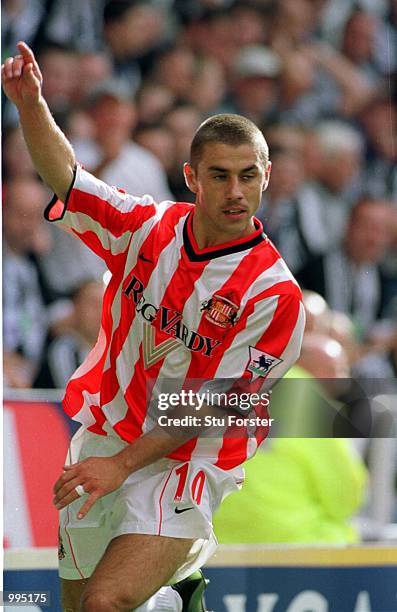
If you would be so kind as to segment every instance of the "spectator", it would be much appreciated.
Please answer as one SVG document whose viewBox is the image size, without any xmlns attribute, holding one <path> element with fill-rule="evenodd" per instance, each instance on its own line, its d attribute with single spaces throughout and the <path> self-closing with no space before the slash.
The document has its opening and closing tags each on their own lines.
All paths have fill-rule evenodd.
<svg viewBox="0 0 397 612">
<path fill-rule="evenodd" d="M 270 22 L 271 2 L 266 3 L 260 3 L 244 0 L 239 0 L 232 5 L 230 10 L 231 18 L 231 29 L 238 49 L 248 45 L 264 45 L 268 37 Z"/>
<path fill-rule="evenodd" d="M 270 40 L 271 46 L 281 52 L 288 49 L 296 49 L 302 45 L 313 39 L 321 14 L 321 10 L 309 0 L 281 0 L 274 5 L 273 21 L 270 32 Z"/>
<path fill-rule="evenodd" d="M 134 0 L 108 0 L 104 8 L 103 36 L 113 63 L 113 72 L 115 76 L 124 81 L 134 94 L 140 85 L 143 74 L 152 68 L 151 56 L 161 45 L 165 36 L 165 21 L 163 11 L 159 6 Z"/>
<path fill-rule="evenodd" d="M 257 215 L 263 222 L 265 230 L 276 246 L 292 271 L 297 271 L 304 265 L 310 255 L 307 238 L 311 239 L 307 221 L 301 215 L 299 195 L 304 179 L 304 170 L 302 157 L 293 152 L 273 147 L 272 152 L 272 169 L 273 187 L 263 195 L 261 205 Z"/>
<path fill-rule="evenodd" d="M 192 49 L 198 56 L 210 56 L 219 61 L 227 72 L 230 68 L 238 50 L 237 41 L 234 35 L 232 24 L 232 16 L 228 7 L 220 6 L 206 9 L 197 19 L 188 20 L 179 38 L 179 40 Z"/>
<path fill-rule="evenodd" d="M 93 0 L 65 3 L 58 0 L 7 0 L 3 1 L 2 44 L 10 55 L 18 38 L 28 39 L 40 53 L 47 99 L 78 150 L 80 161 L 107 181 L 138 193 L 153 192 L 158 199 L 170 198 L 170 189 L 179 200 L 191 201 L 181 170 L 181 163 L 188 158 L 191 135 L 200 122 L 214 112 L 235 111 L 253 117 L 269 139 L 274 178 L 259 211 L 268 232 L 294 271 L 307 271 L 309 260 L 328 257 L 344 234 L 352 205 L 363 192 L 374 200 L 397 201 L 396 150 L 394 132 L 397 119 L 395 95 L 397 27 L 397 0 L 374 2 L 370 0 L 244 0 L 174 0 L 143 2 L 139 0 Z M 31 253 L 50 321 L 59 316 L 60 298 L 69 298 L 74 287 L 91 273 L 100 280 L 105 270 L 95 255 L 83 253 L 78 242 L 65 233 L 53 240 L 48 256 Z M 18 129 L 13 129 L 18 119 L 14 106 L 3 102 L 4 141 L 3 170 L 7 183 L 19 177 L 36 180 Z M 382 280 L 382 301 L 389 306 L 382 312 L 391 319 L 397 299 L 397 252 L 389 249 L 387 258 L 377 268 Z M 132 176 L 129 171 L 132 148 L 141 161 L 141 169 Z M 276 58 L 277 69 L 269 72 L 269 58 Z M 104 81 L 107 95 L 98 94 Z M 154 173 L 155 183 L 144 178 Z M 345 332 L 338 330 L 335 337 L 341 339 Z M 321 287 L 321 274 L 313 286 Z"/>
<path fill-rule="evenodd" d="M 29 259 L 29 254 L 33 251 L 47 252 L 49 248 L 49 239 L 42 222 L 41 212 L 48 198 L 46 191 L 40 182 L 33 178 L 15 178 L 5 185 L 4 192 L 3 228 L 4 232 L 3 271 L 3 321 L 4 369 L 5 385 L 12 387 L 30 387 L 36 373 L 41 357 L 47 330 L 47 320 L 36 269 Z"/>
<path fill-rule="evenodd" d="M 16 47 L 17 42 L 21 40 L 26 40 L 30 46 L 34 41 L 41 24 L 45 18 L 46 14 L 45 3 L 43 0 L 4 0 L 1 4 L 1 37 L 2 57 L 6 57 L 12 54 Z M 15 127 L 18 123 L 18 115 L 15 106 L 10 103 L 2 93 L 2 124 L 8 128 Z"/>
<path fill-rule="evenodd" d="M 73 288 L 78 283 L 89 275 L 99 278 L 104 274 L 105 268 L 101 260 L 91 252 L 86 252 L 85 248 L 69 234 L 56 232 L 55 228 L 44 223 L 43 217 L 40 213 L 36 219 L 37 227 L 34 234 L 43 237 L 39 242 L 44 244 L 46 248 L 29 248 L 30 265 L 35 267 L 34 275 L 38 282 L 41 298 L 47 307 L 46 314 L 50 326 L 57 325 L 59 320 L 68 315 L 69 309 L 68 299 Z M 20 128 L 13 128 L 5 134 L 3 160 L 7 191 L 9 184 L 14 184 L 14 179 L 20 185 L 24 183 L 17 179 L 26 179 L 28 184 L 36 185 L 34 193 L 37 194 L 36 173 L 32 165 Z M 46 196 L 43 201 L 42 212 L 51 197 L 45 192 Z M 26 188 L 23 193 L 28 193 Z"/>
<path fill-rule="evenodd" d="M 224 70 L 219 61 L 214 58 L 204 57 L 198 60 L 194 74 L 192 83 L 187 93 L 187 99 L 199 109 L 206 116 L 217 112 L 223 101 L 227 92 Z"/>
<path fill-rule="evenodd" d="M 105 0 L 71 0 L 67 2 L 60 0 L 46 0 L 44 3 L 46 12 L 45 16 L 41 23 L 33 44 L 36 49 L 44 40 L 50 43 L 57 43 L 72 49 L 79 53 L 95 53 L 103 47 L 102 32 L 102 13 Z M 16 42 L 24 38 L 19 37 Z"/>
<path fill-rule="evenodd" d="M 139 128 L 135 133 L 135 139 L 136 143 L 143 147 L 157 157 L 167 174 L 172 172 L 176 165 L 175 159 L 176 157 L 176 150 L 175 139 L 171 129 L 165 125 L 159 124 Z"/>
<path fill-rule="evenodd" d="M 380 379 L 378 389 L 379 393 L 385 392 L 385 381 L 392 381 L 395 389 L 397 374 L 397 328 L 395 328 L 392 334 L 389 334 L 376 343 L 371 346 L 366 354 L 361 357 L 355 364 L 353 370 L 355 376 L 360 379 Z M 391 388 L 389 385 L 387 389 Z"/>
<path fill-rule="evenodd" d="M 278 87 L 277 78 L 280 74 L 282 65 L 278 54 L 265 46 L 247 46 L 238 53 L 233 64 L 231 75 L 232 81 L 232 95 L 230 101 L 225 103 L 225 111 L 243 114 L 258 124 L 262 124 L 266 121 L 270 121 L 275 116 Z"/>
<path fill-rule="evenodd" d="M 41 47 L 38 52 L 38 56 L 43 76 L 43 92 L 48 102 L 50 108 L 62 125 L 64 125 L 67 115 L 73 107 L 76 100 L 76 95 L 78 83 L 78 54 L 74 49 L 63 46 L 56 43 L 51 43 Z"/>
<path fill-rule="evenodd" d="M 363 141 L 359 132 L 346 124 L 334 121 L 320 123 L 316 129 L 318 148 L 320 156 L 317 167 L 317 180 L 305 186 L 300 193 L 299 205 L 302 222 L 311 225 L 305 235 L 309 251 L 313 254 L 325 253 L 331 246 L 342 239 L 352 204 L 360 193 L 360 172 L 362 167 L 363 151 Z"/>
<path fill-rule="evenodd" d="M 78 58 L 79 64 L 79 77 L 76 89 L 75 96 L 76 101 L 79 105 L 83 104 L 85 100 L 98 83 L 110 78 L 112 75 L 112 65 L 109 56 L 103 52 L 92 52 L 90 53 L 81 53 Z"/>
<path fill-rule="evenodd" d="M 89 112 L 93 123 L 95 136 L 93 140 L 86 139 L 74 142 L 77 158 L 82 163 L 99 177 L 110 184 L 122 187 L 128 192 L 139 196 L 149 193 L 159 201 L 171 199 L 164 171 L 159 161 L 150 153 L 132 141 L 130 137 L 136 122 L 136 108 L 132 100 L 130 89 L 121 81 L 112 79 L 100 83 L 94 91 L 88 102 Z M 130 172 L 133 167 L 135 172 Z"/>
<path fill-rule="evenodd" d="M 82 282 L 75 290 L 72 296 L 73 311 L 68 321 L 69 325 L 65 332 L 52 340 L 47 349 L 46 357 L 42 365 L 41 370 L 35 382 L 35 386 L 41 388 L 64 388 L 74 372 L 82 363 L 97 341 L 101 318 L 101 309 L 104 286 L 102 281 L 90 279 Z"/>
<path fill-rule="evenodd" d="M 312 291 L 303 290 L 302 295 L 306 318 L 305 333 L 313 333 L 325 335 L 328 335 L 330 324 L 330 318 L 331 312 L 327 303 L 321 295 Z"/>
<path fill-rule="evenodd" d="M 321 42 L 313 42 L 308 45 L 292 50 L 284 50 L 279 54 L 283 57 L 284 66 L 280 88 L 280 120 L 295 123 L 310 127 L 322 119 L 337 118 L 351 118 L 366 104 L 373 94 L 373 88 L 367 80 L 355 67 L 350 61 L 331 47 Z"/>
<path fill-rule="evenodd" d="M 164 118 L 164 124 L 172 131 L 175 141 L 175 163 L 174 167 L 168 175 L 171 189 L 177 199 L 183 201 L 192 201 L 192 195 L 186 185 L 182 170 L 183 164 L 190 157 L 190 142 L 195 132 L 203 118 L 199 110 L 192 104 L 179 104 L 172 109 Z"/>
<path fill-rule="evenodd" d="M 395 50 L 395 43 L 391 28 L 382 23 L 378 16 L 372 13 L 361 10 L 357 10 L 352 12 L 345 26 L 342 39 L 342 52 L 367 78 L 371 82 L 375 84 L 379 83 L 380 79 L 393 71 L 396 67 Z"/>
<path fill-rule="evenodd" d="M 356 332 L 352 318 L 348 315 L 344 313 L 336 311 L 330 311 L 329 316 L 329 326 L 328 333 L 331 338 L 339 342 L 343 348 L 348 359 L 349 365 L 351 369 L 359 358 L 363 350 L 356 337 Z"/>
<path fill-rule="evenodd" d="M 342 244 L 328 253 L 313 260 L 296 276 L 304 288 L 313 290 L 323 295 L 332 309 L 351 315 L 362 337 L 369 333 L 376 320 L 385 311 L 381 270 L 379 266 L 391 244 L 391 226 L 393 222 L 393 211 L 389 202 L 363 198 L 356 205 L 352 211 Z"/>
<path fill-rule="evenodd" d="M 5 57 L 13 53 L 18 41 L 22 40 L 26 40 L 29 45 L 33 43 L 36 33 L 45 14 L 45 8 L 43 0 L 3 0 L 2 5 L 1 25 L 2 43 L 2 53 Z"/>
<path fill-rule="evenodd" d="M 170 90 L 176 99 L 186 102 L 188 100 L 194 77 L 196 68 L 196 58 L 193 52 L 189 48 L 176 45 L 163 52 L 158 56 L 154 72 L 151 79 Z"/>
<path fill-rule="evenodd" d="M 365 186 L 368 193 L 375 197 L 390 199 L 397 203 L 397 150 L 395 132 L 395 127 L 397 123 L 397 104 L 387 95 L 381 95 L 370 103 L 360 115 L 361 126 L 364 130 L 364 134 L 367 140 L 367 162 L 365 172 Z"/>
<path fill-rule="evenodd" d="M 348 440 L 341 439 L 277 437 L 271 441 L 271 446 L 246 463 L 246 481 L 242 491 L 225 501 L 214 521 L 215 533 L 221 543 L 340 543 L 358 542 L 359 534 L 350 521 L 363 502 L 366 480 L 366 470 Z M 327 396 L 327 391 L 312 376 L 328 379 L 348 375 L 347 360 L 342 348 L 337 342 L 323 335 L 309 334 L 304 340 L 300 366 L 292 369 L 289 378 L 297 378 L 302 380 L 289 380 L 293 385 L 295 410 L 297 409 L 301 419 L 308 419 L 317 412 L 314 400 L 318 395 Z M 247 516 L 251 517 L 250 522 L 245 521 Z M 327 402 L 333 402 L 328 395 Z"/>
<path fill-rule="evenodd" d="M 151 81 L 145 81 L 142 86 L 138 91 L 136 100 L 138 117 L 140 125 L 150 125 L 157 124 L 160 122 L 167 112 L 171 110 L 175 103 L 175 97 L 169 89 L 159 83 Z"/>
<path fill-rule="evenodd" d="M 32 163 L 29 153 L 22 135 L 22 131 L 20 127 L 13 127 L 4 132 L 3 137 L 3 156 L 2 160 L 3 164 L 3 178 L 7 181 L 20 177 L 36 177 L 36 172 Z"/>
</svg>

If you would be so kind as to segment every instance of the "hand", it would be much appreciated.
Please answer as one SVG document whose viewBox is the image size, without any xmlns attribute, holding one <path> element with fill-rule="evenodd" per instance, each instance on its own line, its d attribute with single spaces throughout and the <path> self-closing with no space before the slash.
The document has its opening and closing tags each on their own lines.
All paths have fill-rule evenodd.
<svg viewBox="0 0 397 612">
<path fill-rule="evenodd" d="M 40 100 L 41 95 L 42 75 L 36 60 L 32 51 L 25 42 L 20 42 L 17 44 L 20 54 L 13 57 L 7 58 L 1 68 L 2 83 L 5 94 L 9 99 L 19 107 L 25 104 L 31 104 Z"/>
<path fill-rule="evenodd" d="M 80 497 L 74 488 L 78 485 L 82 485 L 85 491 L 89 496 L 78 513 L 78 519 L 82 519 L 98 499 L 114 491 L 120 487 L 129 474 L 126 471 L 117 455 L 109 457 L 91 457 L 70 466 L 64 466 L 64 472 L 54 485 L 54 490 L 55 496 L 53 502 L 59 511 Z"/>
</svg>

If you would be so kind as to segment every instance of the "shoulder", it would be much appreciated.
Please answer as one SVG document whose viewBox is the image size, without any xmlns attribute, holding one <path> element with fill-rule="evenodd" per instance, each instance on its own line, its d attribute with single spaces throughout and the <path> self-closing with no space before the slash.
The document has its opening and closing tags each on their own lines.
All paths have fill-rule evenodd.
<svg viewBox="0 0 397 612">
<path fill-rule="evenodd" d="M 270 239 L 266 239 L 262 244 L 260 249 L 257 253 L 257 258 L 259 262 L 258 269 L 258 273 L 252 285 L 253 290 L 264 292 L 263 297 L 270 297 L 276 295 L 291 295 L 301 300 L 301 292 L 297 281 L 281 255 Z"/>
</svg>

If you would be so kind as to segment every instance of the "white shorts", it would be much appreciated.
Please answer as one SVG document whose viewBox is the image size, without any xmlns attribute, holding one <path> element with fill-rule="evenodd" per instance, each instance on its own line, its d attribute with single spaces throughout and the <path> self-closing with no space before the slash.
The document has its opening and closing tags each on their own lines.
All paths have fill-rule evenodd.
<svg viewBox="0 0 397 612">
<path fill-rule="evenodd" d="M 118 490 L 98 500 L 83 519 L 77 520 L 77 514 L 84 502 L 85 495 L 60 511 L 59 546 L 59 573 L 61 578 L 73 580 L 87 578 L 91 575 L 111 540 L 121 534 L 138 533 L 191 539 L 195 540 L 187 559 L 171 579 L 171 583 L 182 580 L 200 567 L 212 556 L 217 544 L 212 525 L 212 515 L 226 496 L 242 487 L 244 472 L 241 466 L 227 472 L 200 459 L 183 463 L 164 458 L 132 474 Z M 94 456 L 112 456 L 127 445 L 116 435 L 100 436 L 81 428 L 72 439 L 66 461 L 67 465 Z"/>
</svg>

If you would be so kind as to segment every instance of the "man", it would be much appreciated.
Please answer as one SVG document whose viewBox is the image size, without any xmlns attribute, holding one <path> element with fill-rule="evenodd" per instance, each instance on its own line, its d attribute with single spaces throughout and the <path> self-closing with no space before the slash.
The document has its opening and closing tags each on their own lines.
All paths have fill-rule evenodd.
<svg viewBox="0 0 397 612">
<path fill-rule="evenodd" d="M 226 105 L 239 112 L 243 113 L 258 124 L 268 121 L 274 116 L 279 85 L 278 80 L 282 70 L 282 62 L 280 56 L 272 50 L 262 45 L 249 45 L 243 47 L 237 54 L 236 59 L 231 70 L 233 81 L 233 99 Z"/>
<path fill-rule="evenodd" d="M 360 133 L 348 124 L 334 120 L 327 120 L 319 123 L 315 132 L 317 140 L 318 152 L 317 158 L 318 163 L 316 179 L 303 185 L 297 196 L 297 201 L 296 205 L 301 233 L 304 239 L 306 253 L 302 253 L 300 268 L 307 264 L 310 255 L 321 255 L 328 251 L 337 242 L 341 240 L 345 231 L 350 211 L 361 190 L 360 182 L 363 156 L 363 143 Z M 293 271 L 297 273 L 298 267 Z"/>
<path fill-rule="evenodd" d="M 23 132 L 37 170 L 56 195 L 45 216 L 70 230 L 104 259 L 113 274 L 104 297 L 101 331 L 96 346 L 68 384 L 64 404 L 67 413 L 84 424 L 70 445 L 68 463 L 55 486 L 55 505 L 60 511 L 60 569 L 65 610 L 101 611 L 137 609 L 165 584 L 180 581 L 199 568 L 213 552 L 212 512 L 226 495 L 240 486 L 243 476 L 240 464 L 252 453 L 268 431 L 264 426 L 250 437 L 245 429 L 238 437 L 193 438 L 191 430 L 181 427 L 175 435 L 161 428 L 145 407 L 155 386 L 165 379 L 174 379 L 178 392 L 192 379 L 211 382 L 220 379 L 252 380 L 257 392 L 268 382 L 262 374 L 255 373 L 254 362 L 262 354 L 271 361 L 266 373 L 281 377 L 299 355 L 304 319 L 298 286 L 253 216 L 270 176 L 267 146 L 260 131 L 249 121 L 239 116 L 216 116 L 203 123 L 192 142 L 191 161 L 185 165 L 186 181 L 196 196 L 196 205 L 167 202 L 156 204 L 149 195 L 138 199 L 112 188 L 76 166 L 74 152 L 52 118 L 41 95 L 41 74 L 32 52 L 24 43 L 17 45 L 21 54 L 6 60 L 2 70 L 4 92 L 18 107 Z M 155 610 L 182 610 L 182 601 L 175 598 L 168 608 L 156 605 Z M 203 407 L 203 414 L 217 407 Z"/>
<path fill-rule="evenodd" d="M 381 265 L 391 245 L 392 233 L 395 222 L 395 216 L 391 201 L 362 197 L 352 209 L 343 240 L 322 256 L 314 257 L 296 274 L 304 288 L 320 293 L 332 309 L 351 315 L 362 338 L 368 338 L 377 319 L 384 317 L 387 304 L 385 286 L 385 279 L 382 273 Z"/>
<path fill-rule="evenodd" d="M 359 538 L 358 532 L 351 524 L 351 520 L 363 503 L 366 486 L 366 471 L 362 461 L 354 452 L 350 440 L 315 437 L 315 431 L 307 428 L 323 426 L 320 415 L 336 414 L 344 406 L 335 399 L 337 388 L 330 380 L 349 378 L 350 374 L 347 355 L 341 344 L 323 333 L 310 332 L 306 330 L 299 361 L 287 374 L 284 389 L 282 384 L 275 390 L 272 403 L 284 416 L 290 407 L 292 411 L 284 419 L 284 433 L 269 441 L 246 465 L 247 483 L 241 493 L 226 500 L 215 517 L 214 526 L 217 537 L 222 544 L 296 543 L 317 544 L 356 543 Z M 255 530 L 250 529 L 250 524 L 246 519 L 247 515 L 256 526 Z M 299 437 L 299 428 L 303 425 L 305 437 Z"/>
<path fill-rule="evenodd" d="M 3 337 L 4 357 L 4 374 L 6 387 L 31 387 L 39 368 L 46 336 L 48 322 L 46 318 L 45 306 L 36 268 L 29 257 L 32 253 L 47 252 L 51 242 L 43 224 L 40 211 L 48 198 L 48 193 L 37 179 L 32 177 L 16 177 L 3 184 L 4 199 L 3 220 L 4 235 L 3 264 L 3 315 L 4 333 Z"/>
<path fill-rule="evenodd" d="M 87 101 L 87 111 L 92 122 L 94 133 L 93 138 L 77 138 L 73 145 L 80 162 L 96 176 L 111 185 L 122 185 L 127 192 L 139 195 L 149 193 L 158 201 L 172 199 L 163 167 L 157 158 L 150 152 L 132 140 L 130 136 L 135 127 L 137 116 L 131 90 L 123 80 L 112 78 L 101 82 L 93 89 Z M 136 169 L 136 174 L 129 171 L 132 166 Z"/>
</svg>

